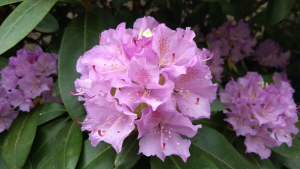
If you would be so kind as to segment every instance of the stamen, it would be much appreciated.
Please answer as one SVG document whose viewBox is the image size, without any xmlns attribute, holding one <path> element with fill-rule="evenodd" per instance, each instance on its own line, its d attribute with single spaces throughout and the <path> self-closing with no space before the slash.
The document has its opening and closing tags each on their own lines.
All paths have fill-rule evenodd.
<svg viewBox="0 0 300 169">
<path fill-rule="evenodd" d="M 175 53 L 173 53 L 172 56 L 172 60 L 171 64 L 173 64 L 175 60 Z"/>
<path fill-rule="evenodd" d="M 106 44 L 102 41 L 101 37 L 101 33 L 99 36 L 100 41 L 104 44 Z"/>
<path fill-rule="evenodd" d="M 90 122 L 79 122 L 78 118 L 76 118 L 76 122 L 79 124 L 85 124 Z"/>
<path fill-rule="evenodd" d="M 98 72 L 95 67 L 95 65 L 93 65 L 93 69 L 96 73 L 101 74 L 101 72 Z"/>
<path fill-rule="evenodd" d="M 211 59 L 212 59 L 212 58 L 214 55 L 214 51 L 212 51 L 211 56 L 208 58 L 201 61 L 205 62 L 203 61 L 207 61 Z"/>
<path fill-rule="evenodd" d="M 300 109 L 300 104 L 299 106 L 295 109 Z"/>
<path fill-rule="evenodd" d="M 73 89 L 70 89 L 70 93 L 73 95 L 82 95 L 83 93 L 84 92 L 79 93 L 75 92 L 77 93 L 73 93 L 72 90 Z"/>
<path fill-rule="evenodd" d="M 138 47 L 136 42 L 136 38 L 134 38 L 133 41 L 136 47 Z"/>
<path fill-rule="evenodd" d="M 162 150 L 166 150 L 165 146 L 166 144 L 167 143 L 163 143 L 163 145 Z"/>
<path fill-rule="evenodd" d="M 101 134 L 101 130 L 98 130 L 98 132 L 99 136 L 103 137 L 104 135 Z"/>
<path fill-rule="evenodd" d="M 184 35 L 182 35 L 182 40 L 184 37 Z"/>
</svg>

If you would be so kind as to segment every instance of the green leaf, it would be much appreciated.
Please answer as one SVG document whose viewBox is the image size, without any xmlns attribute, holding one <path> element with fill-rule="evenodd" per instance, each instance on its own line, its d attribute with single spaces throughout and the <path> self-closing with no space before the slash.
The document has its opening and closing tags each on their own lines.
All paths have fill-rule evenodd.
<svg viewBox="0 0 300 169">
<path fill-rule="evenodd" d="M 57 133 L 53 146 L 54 147 L 53 152 L 53 168 L 65 169 L 66 168 L 75 168 L 77 164 L 80 154 L 82 146 L 82 135 L 81 126 L 75 122 L 69 122 L 65 127 L 61 128 L 61 130 Z"/>
<path fill-rule="evenodd" d="M 6 164 L 2 156 L 2 150 L 0 147 L 0 168 L 3 169 L 9 169 L 9 168 Z"/>
<path fill-rule="evenodd" d="M 6 130 L 5 130 L 1 133 L 0 134 L 0 148 L 2 148 L 4 141 L 8 131 Z"/>
<path fill-rule="evenodd" d="M 97 8 L 94 9 L 96 15 L 99 19 L 100 21 L 103 25 L 103 26 L 106 30 L 114 27 L 114 16 L 110 13 L 111 12 L 107 10 L 102 8 L 97 7 Z"/>
<path fill-rule="evenodd" d="M 54 98 L 60 96 L 59 86 L 58 85 L 58 81 L 56 81 L 56 82 L 52 89 L 52 97 Z"/>
<path fill-rule="evenodd" d="M 8 59 L 4 58 L 5 57 L 0 57 L 0 72 L 4 67 L 8 66 Z M 1 74 L 0 77 L 1 79 Z"/>
<path fill-rule="evenodd" d="M 40 125 L 57 117 L 65 113 L 66 111 L 65 107 L 62 104 L 54 102 L 48 102 L 50 103 L 45 103 L 38 106 L 37 105 L 37 109 L 39 109 L 39 116 L 38 125 Z"/>
<path fill-rule="evenodd" d="M 191 27 L 203 21 L 207 14 L 208 14 L 209 10 L 209 4 L 207 3 L 202 3 L 200 4 L 195 8 L 194 9 L 192 12 L 193 13 L 188 14 L 184 23 L 184 25 Z"/>
<path fill-rule="evenodd" d="M 299 76 L 300 74 L 300 62 L 299 62 L 292 64 L 287 67 L 287 74 L 291 76 Z"/>
<path fill-rule="evenodd" d="M 172 169 L 190 169 L 194 168 L 201 169 L 218 169 L 218 167 L 214 165 L 211 161 L 200 152 L 195 149 L 192 148 L 194 148 L 193 144 L 190 148 L 190 150 L 191 156 L 188 158 L 186 163 L 178 156 L 174 156 L 174 155 L 166 157 L 165 161 L 164 162 L 160 159 L 155 156 L 156 157 L 151 157 L 151 168 L 154 169 L 167 169 L 165 168 Z"/>
<path fill-rule="evenodd" d="M 289 12 L 294 5 L 296 1 L 297 0 L 269 0 L 267 8 L 267 17 L 268 25 L 271 26 L 279 22 L 286 17 Z"/>
<path fill-rule="evenodd" d="M 194 125 L 201 124 L 208 127 L 212 128 L 220 132 L 223 132 L 225 128 L 226 129 L 227 129 L 226 126 L 227 122 L 225 121 L 224 120 L 224 119 L 226 116 L 223 112 L 219 112 L 215 114 L 210 117 L 210 119 L 202 119 L 193 121 L 193 123 Z"/>
<path fill-rule="evenodd" d="M 86 140 L 85 142 L 84 140 L 83 148 L 79 161 L 77 168 L 84 169 L 90 169 L 101 168 L 106 169 L 114 168 L 114 160 L 116 156 L 116 153 L 114 149 L 111 145 L 104 142 L 103 141 L 99 142 L 97 146 L 95 147 L 92 146 L 90 140 Z"/>
<path fill-rule="evenodd" d="M 52 155 L 53 144 L 58 131 L 67 124 L 67 121 L 71 118 L 69 117 L 67 118 L 60 118 L 56 120 L 54 120 L 50 122 L 40 126 L 37 130 L 36 135 L 36 137 L 33 143 L 34 147 L 33 146 L 31 152 L 30 156 L 34 167 L 35 169 L 45 156 L 48 156 L 48 154 Z"/>
<path fill-rule="evenodd" d="M 25 164 L 22 169 L 33 169 L 32 163 L 30 158 L 28 158 Z"/>
<path fill-rule="evenodd" d="M 297 136 L 292 142 L 292 146 L 290 147 L 288 147 L 286 143 L 281 144 L 281 146 L 272 148 L 271 149 L 275 152 L 281 155 L 281 156 L 293 159 L 300 159 L 300 141 Z"/>
<path fill-rule="evenodd" d="M 14 120 L 5 138 L 2 150 L 3 157 L 6 162 L 7 165 L 11 168 L 22 168 L 25 163 L 28 156 L 34 139 L 36 134 L 38 115 L 39 112 L 38 109 L 34 109 L 33 112 L 29 113 L 20 113 L 18 117 Z"/>
<path fill-rule="evenodd" d="M 300 160 L 298 159 L 294 159 L 284 158 L 284 164 L 287 168 L 292 169 L 299 169 L 300 164 Z"/>
<path fill-rule="evenodd" d="M 0 2 L 0 6 L 6 5 L 14 3 L 24 1 L 22 0 L 1 0 Z"/>
<path fill-rule="evenodd" d="M 104 30 L 99 20 L 94 14 L 88 13 L 84 13 L 73 20 L 68 26 L 64 34 L 59 54 L 58 63 L 58 76 L 59 88 L 63 102 L 69 114 L 74 121 L 77 117 L 79 120 L 83 120 L 86 114 L 83 103 L 78 101 L 78 96 L 74 96 L 70 94 L 70 89 L 74 88 L 74 81 L 81 75 L 76 72 L 76 64 L 79 57 L 83 55 L 83 53 L 99 43 L 99 34 Z"/>
<path fill-rule="evenodd" d="M 115 169 L 131 169 L 139 160 L 142 155 L 143 154 L 138 154 L 139 146 L 139 142 L 137 138 L 137 133 L 133 134 L 132 134 L 125 139 L 123 144 L 121 152 L 117 154 L 115 161 Z"/>
<path fill-rule="evenodd" d="M 56 31 L 59 30 L 59 26 L 58 22 L 54 16 L 49 13 L 43 18 L 43 19 L 35 28 L 35 30 L 45 33 L 51 33 Z"/>
<path fill-rule="evenodd" d="M 226 20 L 226 15 L 222 12 L 222 8 L 219 2 L 213 2 L 209 3 L 209 24 L 212 25 L 210 26 L 215 28 L 222 25 L 227 19 Z"/>
<path fill-rule="evenodd" d="M 213 115 L 217 113 L 218 111 L 222 111 L 222 110 L 226 109 L 226 107 L 223 103 L 216 99 L 210 104 L 211 110 L 211 115 Z"/>
<path fill-rule="evenodd" d="M 0 55 L 12 47 L 22 39 L 33 30 L 36 26 L 44 17 L 49 11 L 56 2 L 58 0 L 27 0 L 22 3 L 16 8 L 13 11 L 5 20 L 0 27 Z"/>
<path fill-rule="evenodd" d="M 222 11 L 226 14 L 233 15 L 231 16 L 240 17 L 238 18 L 242 17 L 241 11 L 238 6 L 235 5 L 231 3 L 225 2 L 222 6 Z"/>
<path fill-rule="evenodd" d="M 244 143 L 244 140 L 240 138 L 236 139 L 235 139 L 234 143 L 237 150 L 241 155 L 253 165 L 257 167 L 259 169 L 276 169 L 271 161 L 272 160 L 267 159 L 261 160 L 260 156 L 254 153 L 245 153 L 246 149 L 246 147 Z"/>
<path fill-rule="evenodd" d="M 273 79 L 271 75 L 263 75 L 262 77 L 264 81 L 264 83 L 268 83 L 269 84 L 274 83 Z"/>
<path fill-rule="evenodd" d="M 218 168 L 223 169 L 223 168 L 228 169 L 240 168 L 242 166 L 246 169 L 255 168 L 249 162 L 242 157 L 226 139 L 223 135 L 216 131 L 207 127 L 203 126 L 202 129 L 199 129 L 197 135 L 191 139 L 192 143 L 192 149 L 196 149 L 195 150 L 200 152 L 204 155 L 218 167 Z"/>
<path fill-rule="evenodd" d="M 50 152 L 45 156 L 44 156 L 42 160 L 40 162 L 37 167 L 37 169 L 54 169 L 52 168 L 53 164 L 53 157 L 52 152 Z"/>
<path fill-rule="evenodd" d="M 113 7 L 114 6 L 123 5 L 123 4 L 128 2 L 131 0 L 112 0 Z"/>
</svg>

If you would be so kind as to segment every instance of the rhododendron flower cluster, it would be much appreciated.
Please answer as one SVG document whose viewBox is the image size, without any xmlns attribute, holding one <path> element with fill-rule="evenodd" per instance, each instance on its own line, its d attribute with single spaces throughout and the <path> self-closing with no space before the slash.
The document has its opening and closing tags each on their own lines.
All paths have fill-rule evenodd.
<svg viewBox="0 0 300 169">
<path fill-rule="evenodd" d="M 215 51 L 215 55 L 208 63 L 209 67 L 212 69 L 212 73 L 213 77 L 220 81 L 220 77 L 223 70 L 222 66 L 224 62 L 221 56 L 231 60 L 234 64 L 235 63 L 252 54 L 253 52 L 252 47 L 256 46 L 256 40 L 251 37 L 250 31 L 247 24 L 242 20 L 241 20 L 235 24 L 232 22 L 226 22 L 217 29 L 213 28 L 211 33 L 208 34 L 206 38 L 209 45 L 209 51 Z"/>
<path fill-rule="evenodd" d="M 254 152 L 260 155 L 261 159 L 265 159 L 269 157 L 272 152 L 269 148 L 278 146 L 285 142 L 290 147 L 292 144 L 292 140 L 298 132 L 298 128 L 295 127 L 295 124 L 298 120 L 296 106 L 293 97 L 294 90 L 288 82 L 281 80 L 282 76 L 278 73 L 273 76 L 274 83 L 269 84 L 264 82 L 262 77 L 258 73 L 252 72 L 248 72 L 246 76 L 238 79 L 237 82 L 231 81 L 226 85 L 225 90 L 220 90 L 220 99 L 227 107 L 227 109 L 223 111 L 227 116 L 225 120 L 231 124 L 237 135 L 245 136 L 245 144 L 247 148 L 246 153 Z"/>
<path fill-rule="evenodd" d="M 116 29 L 109 29 L 100 34 L 100 44 L 94 47 L 79 58 L 76 69 L 82 76 L 75 81 L 76 93 L 70 92 L 75 95 L 81 95 L 78 100 L 85 101 L 84 105 L 88 115 L 83 122 L 78 122 L 82 124 L 82 130 L 90 131 L 89 138 L 93 146 L 97 145 L 101 140 L 111 144 L 117 152 L 121 151 L 123 141 L 137 126 L 140 152 L 147 156 L 155 155 L 164 160 L 166 156 L 174 154 L 180 156 L 185 162 L 190 154 L 189 151 L 190 141 L 181 137 L 181 135 L 192 137 L 196 134 L 201 125 L 193 126 L 191 120 L 210 117 L 210 104 L 216 97 L 217 85 L 211 82 L 211 72 L 205 62 L 211 58 L 213 54 L 204 49 L 198 49 L 194 41 L 195 33 L 188 28 L 172 30 L 164 24 L 159 24 L 153 17 L 145 17 L 136 20 L 132 29 L 126 29 L 125 23 L 119 24 Z"/>
<path fill-rule="evenodd" d="M 54 85 L 53 79 L 50 75 L 57 75 L 57 55 L 54 54 L 44 53 L 40 47 L 36 46 L 35 52 L 31 52 L 26 49 L 22 49 L 17 52 L 17 57 L 9 57 L 9 65 L 1 70 L 0 89 L 0 100 L 1 98 L 0 107 L 0 132 L 4 130 L 4 129 L 8 129 L 12 120 L 16 118 L 18 112 L 14 110 L 18 107 L 18 110 L 26 112 L 29 112 L 31 107 L 34 107 L 34 102 L 38 102 L 41 96 L 42 98 L 42 102 L 52 102 L 54 101 L 59 102 L 60 98 L 53 98 L 51 90 Z"/>
<path fill-rule="evenodd" d="M 285 69 L 285 67 L 289 64 L 290 52 L 289 50 L 285 52 L 283 52 L 281 46 L 277 44 L 272 40 L 270 39 L 266 39 L 264 42 L 260 43 L 258 47 L 254 53 L 253 54 L 255 60 L 257 60 L 260 65 L 265 66 L 278 68 Z"/>
</svg>

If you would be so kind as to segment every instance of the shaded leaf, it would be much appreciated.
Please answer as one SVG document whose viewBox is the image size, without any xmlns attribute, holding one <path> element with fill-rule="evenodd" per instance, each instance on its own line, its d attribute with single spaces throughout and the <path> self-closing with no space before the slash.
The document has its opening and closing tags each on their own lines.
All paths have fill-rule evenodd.
<svg viewBox="0 0 300 169">
<path fill-rule="evenodd" d="M 286 17 L 289 12 L 294 5 L 296 1 L 297 0 L 269 0 L 267 8 L 267 17 L 268 25 L 271 26 L 277 23 Z"/>
<path fill-rule="evenodd" d="M 35 28 L 35 30 L 45 33 L 51 33 L 56 31 L 59 30 L 59 26 L 58 22 L 54 16 L 49 13 L 43 18 L 43 19 Z"/>
<path fill-rule="evenodd" d="M 246 169 L 254 168 L 247 160 L 242 157 L 226 139 L 223 135 L 216 131 L 205 126 L 203 126 L 202 129 L 199 129 L 197 135 L 191 139 L 192 143 L 194 149 L 200 152 L 204 155 L 220 169 L 227 168 L 233 169 L 234 168 L 239 168 L 242 166 Z"/>
<path fill-rule="evenodd" d="M 218 111 L 222 111 L 222 110 L 226 109 L 226 107 L 223 103 L 216 99 L 210 104 L 211 110 L 211 115 L 213 115 L 217 113 Z"/>
<path fill-rule="evenodd" d="M 139 160 L 142 155 L 143 154 L 138 154 L 139 146 L 139 142 L 137 138 L 137 133 L 133 133 L 135 134 L 132 134 L 125 139 L 123 143 L 121 152 L 117 154 L 115 161 L 115 169 L 131 169 Z"/>
<path fill-rule="evenodd" d="M 281 155 L 281 156 L 293 159 L 300 159 L 300 141 L 297 136 L 294 140 L 293 138 L 292 144 L 293 143 L 291 147 L 288 147 L 286 143 L 281 144 L 281 146 L 277 147 L 270 148 L 273 150 L 273 151 Z"/>
<path fill-rule="evenodd" d="M 36 134 L 38 115 L 39 112 L 38 109 L 34 109 L 33 112 L 29 113 L 20 113 L 18 117 L 14 120 L 5 138 L 2 150 L 3 157 L 6 162 L 7 165 L 11 168 L 22 168 L 25 163 L 31 149 L 32 144 Z"/>
<path fill-rule="evenodd" d="M 114 6 L 123 5 L 123 4 L 128 2 L 131 0 L 112 0 L 113 7 Z"/>
<path fill-rule="evenodd" d="M 37 169 L 52 169 L 53 163 L 53 157 L 52 152 L 50 152 L 45 156 L 44 156 L 42 160 L 40 162 L 37 167 Z"/>
<path fill-rule="evenodd" d="M 52 89 L 52 97 L 54 98 L 60 96 L 59 86 L 58 85 L 58 81 L 56 81 L 56 82 Z"/>
<path fill-rule="evenodd" d="M 188 14 L 184 23 L 184 25 L 191 27 L 199 23 L 200 22 L 202 22 L 207 14 L 208 14 L 209 10 L 209 4 L 207 3 L 202 3 L 198 5 L 192 12 L 193 13 Z"/>
<path fill-rule="evenodd" d="M 271 75 L 262 75 L 262 77 L 264 81 L 264 82 L 269 84 L 274 83 L 273 79 Z"/>
<path fill-rule="evenodd" d="M 294 159 L 284 158 L 284 163 L 283 163 L 287 168 L 292 169 L 299 169 L 300 165 L 300 160 L 298 159 Z"/>
<path fill-rule="evenodd" d="M 212 25 L 210 26 L 215 28 L 222 25 L 227 19 L 226 20 L 226 15 L 222 12 L 222 8 L 219 2 L 213 2 L 209 3 L 209 24 Z"/>
<path fill-rule="evenodd" d="M 198 150 L 193 148 L 196 148 L 192 145 L 190 148 L 190 150 L 191 156 L 188 158 L 186 163 L 178 156 L 167 156 L 164 162 L 160 159 L 155 156 L 156 157 L 151 157 L 151 168 L 154 169 L 167 169 L 165 168 L 172 169 L 217 169 L 219 168 L 216 166 L 206 157 L 199 151 L 196 151 Z"/>
<path fill-rule="evenodd" d="M 80 157 L 79 162 L 77 166 L 78 169 L 89 169 L 102 168 L 106 169 L 114 168 L 114 161 L 116 154 L 116 153 L 112 146 L 102 141 L 98 143 L 99 144 L 95 147 L 92 146 L 90 142 L 90 140 L 85 140 L 87 141 L 84 141 L 82 152 Z"/>
<path fill-rule="evenodd" d="M 0 147 L 0 168 L 3 169 L 9 169 L 9 168 L 6 164 L 2 156 L 2 150 Z"/>
<path fill-rule="evenodd" d="M 37 109 L 39 109 L 39 116 L 38 125 L 40 125 L 57 117 L 65 113 L 66 111 L 66 109 L 63 104 L 58 103 L 54 102 L 48 102 L 50 103 L 45 103 L 38 106 L 37 105 Z"/>
<path fill-rule="evenodd" d="M 1 0 L 0 2 L 0 6 L 6 5 L 14 3 L 24 1 L 22 0 Z"/>
<path fill-rule="evenodd" d="M 44 17 L 49 11 L 56 2 L 58 0 L 27 0 L 22 3 L 16 8 L 13 11 L 5 20 L 0 27 L 0 54 L 4 53 L 6 51 L 12 47 L 22 39 L 33 30 L 36 26 Z"/>
<path fill-rule="evenodd" d="M 0 58 L 0 69 L 1 71 L 4 67 L 8 66 L 8 59 L 1 57 Z"/>
<path fill-rule="evenodd" d="M 107 10 L 102 8 L 98 8 L 98 7 L 94 9 L 96 15 L 100 20 L 100 21 L 102 24 L 105 30 L 110 29 L 108 28 L 113 28 L 115 24 L 114 23 L 114 16 Z"/>
<path fill-rule="evenodd" d="M 63 169 L 68 168 L 75 168 L 77 164 L 80 154 L 82 146 L 82 135 L 81 126 L 75 122 L 70 122 L 58 132 L 55 138 L 53 146 L 54 147 L 53 152 L 53 168 Z"/>
<path fill-rule="evenodd" d="M 33 167 L 32 162 L 30 158 L 28 158 L 23 168 L 21 169 L 33 169 Z"/>
<path fill-rule="evenodd" d="M 71 118 L 69 117 L 67 118 L 60 118 L 56 120 L 54 120 L 50 122 L 40 126 L 37 130 L 36 135 L 36 137 L 33 143 L 34 147 L 33 146 L 31 152 L 30 156 L 34 167 L 35 169 L 45 156 L 48 156 L 48 154 L 51 154 L 49 157 L 52 157 L 52 153 L 53 143 L 58 131 L 67 124 L 67 121 Z"/>
<path fill-rule="evenodd" d="M 195 125 L 197 124 L 201 124 L 203 125 L 214 129 L 220 132 L 223 132 L 226 128 L 227 130 L 226 126 L 227 122 L 225 120 L 224 122 L 224 117 L 225 119 L 226 115 L 222 113 L 224 112 L 219 112 L 215 114 L 210 117 L 210 119 L 202 119 L 193 121 L 194 126 Z"/>
<path fill-rule="evenodd" d="M 68 26 L 64 34 L 59 54 L 58 63 L 58 76 L 59 88 L 61 95 L 62 99 L 67 110 L 73 120 L 79 117 L 79 120 L 83 120 L 86 114 L 83 103 L 78 101 L 78 97 L 71 95 L 69 91 L 72 87 L 74 92 L 74 82 L 80 75 L 76 71 L 76 64 L 79 57 L 83 55 L 84 52 L 90 49 L 95 45 L 99 44 L 99 34 L 104 30 L 98 18 L 94 14 L 88 13 L 84 13 L 73 20 Z"/>
</svg>

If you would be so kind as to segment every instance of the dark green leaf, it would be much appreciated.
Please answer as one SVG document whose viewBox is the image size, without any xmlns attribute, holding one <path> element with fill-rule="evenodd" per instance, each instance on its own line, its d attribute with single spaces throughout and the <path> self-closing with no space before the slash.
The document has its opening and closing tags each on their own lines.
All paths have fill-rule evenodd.
<svg viewBox="0 0 300 169">
<path fill-rule="evenodd" d="M 4 53 L 6 51 L 12 47 L 22 39 L 35 28 L 38 23 L 40 22 L 49 11 L 56 2 L 58 0 L 27 0 L 22 3 L 15 9 L 13 11 L 5 20 L 0 27 L 0 54 Z"/>
<path fill-rule="evenodd" d="M 268 21 L 267 20 L 267 10 L 265 9 L 260 12 L 249 21 L 252 23 L 256 23 L 262 25 L 266 25 Z"/>
<path fill-rule="evenodd" d="M 125 22 L 126 23 L 126 27 L 129 28 L 133 28 L 133 24 L 135 21 L 139 16 L 138 14 L 131 12 L 129 8 L 125 6 L 122 6 L 117 12 L 117 13 L 114 18 L 115 19 L 114 22 L 115 26 L 113 27 L 115 27 L 121 23 L 121 22 Z"/>
<path fill-rule="evenodd" d="M 160 158 L 155 157 L 151 157 L 151 168 L 154 169 L 199 169 L 218 169 L 218 167 L 216 166 L 206 157 L 199 151 L 192 145 L 190 148 L 190 150 L 191 156 L 188 158 L 186 163 L 178 156 L 172 156 L 166 157 L 165 161 L 163 163 Z"/>
<path fill-rule="evenodd" d="M 100 20 L 101 24 L 102 23 L 104 28 L 106 29 L 113 28 L 114 26 L 114 17 L 108 10 L 101 8 L 95 8 L 94 10 L 96 15 Z"/>
<path fill-rule="evenodd" d="M 35 30 L 45 33 L 51 33 L 56 31 L 59 30 L 59 25 L 55 17 L 49 13 L 43 18 L 43 19 L 35 28 Z"/>
<path fill-rule="evenodd" d="M 54 120 L 50 122 L 40 126 L 37 130 L 37 132 L 36 137 L 33 143 L 34 147 L 33 146 L 31 152 L 30 157 L 31 157 L 34 168 L 38 167 L 37 166 L 47 154 L 52 154 L 53 143 L 57 133 L 60 129 L 61 128 L 67 124 L 67 121 L 71 118 L 67 117 L 69 118 L 60 118 L 56 120 Z"/>
<path fill-rule="evenodd" d="M 1 6 L 14 3 L 24 1 L 22 0 L 1 0 L 0 2 L 0 6 Z"/>
<path fill-rule="evenodd" d="M 300 165 L 300 160 L 298 159 L 294 159 L 284 158 L 284 164 L 287 168 L 292 169 L 299 169 Z"/>
<path fill-rule="evenodd" d="M 2 150 L 0 147 L 0 168 L 3 169 L 9 169 L 9 168 L 6 164 L 2 156 Z"/>
<path fill-rule="evenodd" d="M 271 148 L 274 152 L 275 152 L 281 155 L 281 156 L 293 159 L 300 159 L 300 141 L 297 136 L 294 140 L 293 138 L 292 144 L 293 143 L 291 147 L 289 147 L 284 143 L 280 145 L 282 146 Z"/>
<path fill-rule="evenodd" d="M 210 104 L 211 110 L 211 115 L 213 115 L 217 113 L 218 111 L 222 111 L 222 110 L 226 109 L 226 107 L 223 103 L 216 99 Z"/>
<path fill-rule="evenodd" d="M 30 158 L 28 158 L 25 164 L 22 169 L 33 169 L 32 163 Z"/>
<path fill-rule="evenodd" d="M 257 167 L 259 169 L 275 169 L 274 165 L 272 164 L 271 160 L 267 159 L 261 160 L 261 157 L 260 159 L 259 155 L 252 153 L 245 153 L 246 149 L 246 147 L 243 140 L 239 138 L 237 139 L 235 139 L 234 143 L 237 150 L 241 155 L 253 165 Z"/>
<path fill-rule="evenodd" d="M 202 119 L 193 121 L 193 124 L 201 124 L 208 127 L 212 128 L 220 132 L 223 132 L 226 127 L 227 122 L 223 120 L 227 116 L 222 112 L 219 112 L 215 114 L 210 117 L 210 119 Z"/>
<path fill-rule="evenodd" d="M 207 127 L 203 126 L 202 129 L 199 129 L 197 135 L 191 139 L 193 147 L 191 148 L 200 152 L 204 155 L 211 161 L 219 168 L 221 169 L 226 168 L 230 169 L 239 168 L 242 166 L 246 169 L 254 168 L 255 167 L 242 157 L 226 139 L 223 135 L 216 131 Z"/>
<path fill-rule="evenodd" d="M 262 77 L 264 81 L 264 83 L 268 83 L 269 84 L 274 83 L 273 79 L 271 75 L 263 75 Z"/>
<path fill-rule="evenodd" d="M 80 75 L 76 71 L 76 64 L 79 57 L 83 55 L 84 52 L 90 49 L 95 45 L 99 44 L 99 34 L 103 31 L 103 27 L 96 16 L 90 13 L 85 13 L 79 16 L 72 21 L 67 28 L 64 34 L 59 54 L 58 65 L 58 76 L 59 88 L 63 102 L 71 117 L 74 121 L 77 117 L 78 119 L 83 120 L 85 116 L 85 110 L 83 106 L 83 103 L 78 101 L 78 97 L 71 95 L 69 90 L 72 88 L 74 89 L 74 82 Z"/>
<path fill-rule="evenodd" d="M 65 107 L 62 104 L 54 102 L 49 102 L 51 103 L 45 103 L 38 106 L 37 109 L 39 109 L 39 116 L 38 125 L 40 125 L 57 117 L 65 113 L 66 111 Z"/>
<path fill-rule="evenodd" d="M 139 146 L 139 142 L 137 138 L 137 133 L 136 133 L 127 137 L 124 141 L 121 152 L 117 154 L 115 161 L 115 169 L 130 169 L 137 163 L 141 156 L 141 154 L 138 155 Z"/>
<path fill-rule="evenodd" d="M 292 64 L 287 67 L 287 74 L 290 76 L 299 76 L 300 74 L 300 62 L 299 62 Z"/>
<path fill-rule="evenodd" d="M 131 0 L 112 0 L 113 7 L 114 6 L 123 5 L 123 4 L 128 2 Z"/>
<path fill-rule="evenodd" d="M 212 28 L 213 27 L 215 28 L 222 25 L 227 19 L 226 20 L 226 15 L 222 12 L 222 8 L 219 2 L 213 2 L 209 3 L 209 22 Z"/>
<path fill-rule="evenodd" d="M 58 81 L 56 81 L 56 82 L 52 89 L 52 97 L 54 98 L 60 96 L 59 86 L 58 85 Z"/>
<path fill-rule="evenodd" d="M 0 147 L 1 149 L 3 144 L 8 131 L 6 130 L 1 133 L 0 134 Z"/>
<path fill-rule="evenodd" d="M 81 126 L 75 122 L 69 122 L 65 127 L 61 128 L 61 130 L 57 133 L 53 146 L 54 147 L 53 152 L 53 168 L 65 169 L 66 168 L 75 168 L 77 164 L 80 154 L 82 146 L 82 135 Z"/>
<path fill-rule="evenodd" d="M 37 167 L 37 169 L 53 169 L 53 157 L 52 152 L 50 152 L 45 156 L 44 156 L 42 160 L 40 162 Z"/>
<path fill-rule="evenodd" d="M 187 15 L 184 25 L 191 27 L 203 21 L 206 16 L 207 15 L 209 11 L 209 6 L 208 8 L 209 4 L 207 3 L 203 3 L 199 4 L 189 15 Z"/>
<path fill-rule="evenodd" d="M 226 4 L 225 2 L 222 6 L 222 11 L 226 14 L 228 14 L 239 18 L 243 15 L 241 15 L 241 11 L 238 7 L 231 3 L 226 2 Z"/>
<path fill-rule="evenodd" d="M 8 65 L 8 59 L 1 57 L 0 58 L 0 70 L 1 70 Z"/>
<path fill-rule="evenodd" d="M 294 5 L 296 1 L 297 0 L 269 0 L 267 8 L 267 17 L 268 25 L 271 26 L 279 22 L 286 17 L 289 12 Z"/>
<path fill-rule="evenodd" d="M 84 140 L 83 149 L 77 167 L 79 169 L 93 169 L 97 168 L 109 169 L 114 168 L 114 160 L 116 156 L 116 153 L 113 147 L 109 144 L 105 143 L 102 141 L 95 147 L 92 146 L 90 142 L 90 140 L 86 140 L 85 142 Z"/>
<path fill-rule="evenodd" d="M 28 156 L 34 139 L 36 134 L 38 115 L 39 112 L 38 109 L 34 109 L 33 112 L 29 113 L 20 113 L 18 117 L 14 120 L 5 138 L 2 150 L 3 157 L 6 162 L 7 165 L 11 168 L 22 168 L 25 163 Z"/>
</svg>

